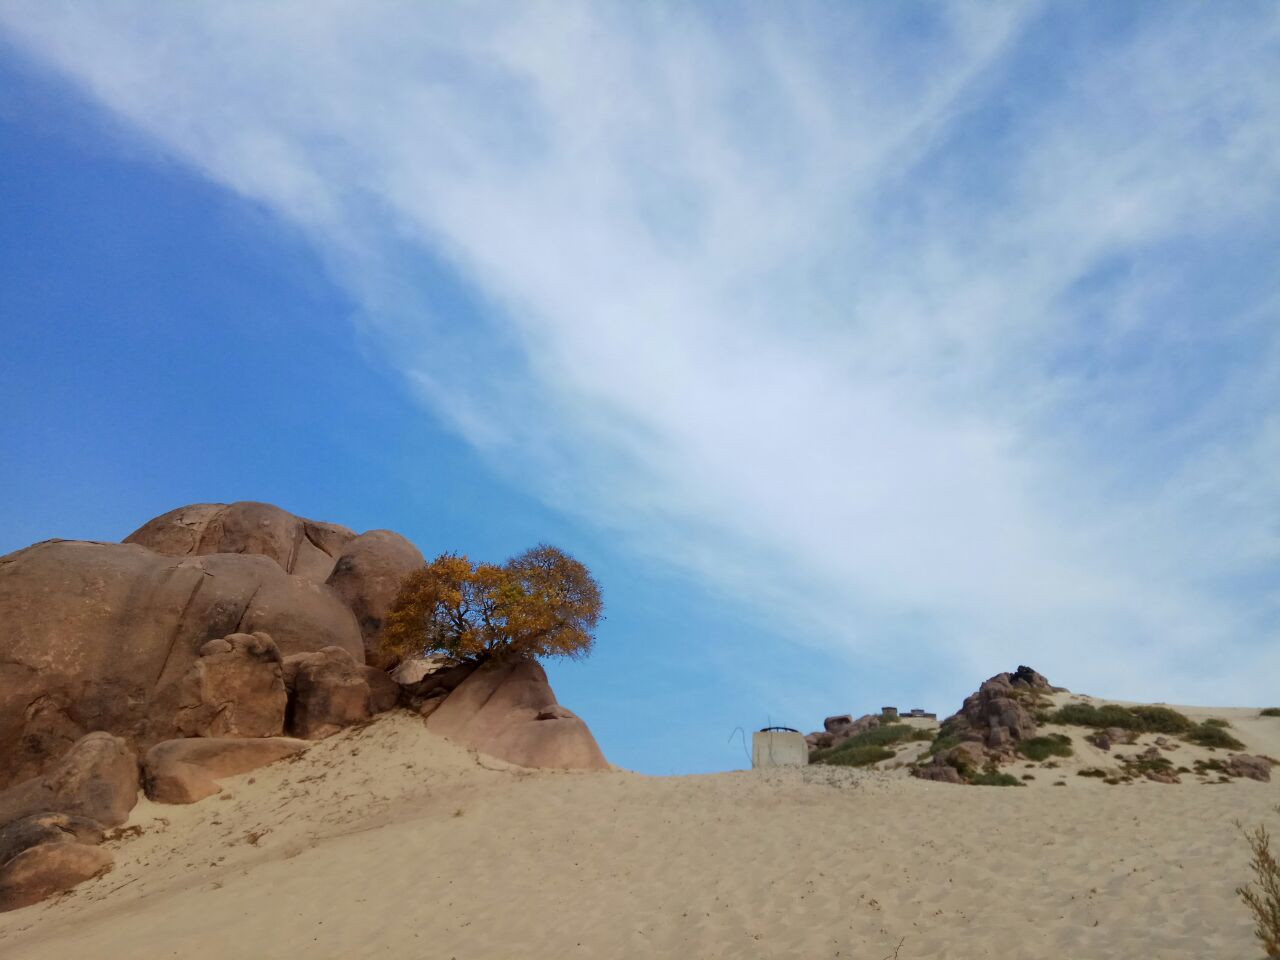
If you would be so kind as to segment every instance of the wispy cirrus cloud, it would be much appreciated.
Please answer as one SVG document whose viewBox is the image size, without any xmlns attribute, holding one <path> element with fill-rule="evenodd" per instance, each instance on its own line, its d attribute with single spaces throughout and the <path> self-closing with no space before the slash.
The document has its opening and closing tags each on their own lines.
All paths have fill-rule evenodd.
<svg viewBox="0 0 1280 960">
<path fill-rule="evenodd" d="M 1278 667 L 1280 537 L 1280 14 L 1266 5 L 1132 12 L 990 5 L 460 5 L 300 3 L 82 4 L 8 1 L 0 18 L 9 41 L 73 80 L 166 153 L 270 208 L 305 231 L 362 308 L 362 321 L 438 416 L 548 501 L 763 608 L 795 640 L 879 660 L 948 657 L 971 677 L 1022 657 L 1085 688 L 1116 689 L 1114 673 L 1142 669 L 1155 694 L 1258 698 Z"/>
</svg>

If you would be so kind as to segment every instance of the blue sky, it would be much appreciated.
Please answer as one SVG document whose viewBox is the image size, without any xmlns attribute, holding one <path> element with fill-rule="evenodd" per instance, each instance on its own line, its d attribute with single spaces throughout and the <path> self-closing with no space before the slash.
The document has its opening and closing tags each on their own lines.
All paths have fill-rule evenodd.
<svg viewBox="0 0 1280 960">
<path fill-rule="evenodd" d="M 742 761 L 729 731 L 780 721 L 812 730 L 825 714 L 895 703 L 950 712 L 981 678 L 1026 662 L 1071 688 L 1120 697 L 1223 704 L 1273 702 L 1280 660 L 1280 13 L 1274 5 L 602 4 L 78 4 L 0 1 L 0 392 L 5 402 L 0 551 L 52 536 L 118 539 L 155 513 L 192 501 L 258 499 L 357 528 L 396 528 L 424 548 L 499 559 L 542 539 L 578 554 L 603 581 L 609 612 L 593 659 L 551 670 L 561 699 L 588 719 L 612 761 L 653 773 L 724 769 Z"/>
</svg>

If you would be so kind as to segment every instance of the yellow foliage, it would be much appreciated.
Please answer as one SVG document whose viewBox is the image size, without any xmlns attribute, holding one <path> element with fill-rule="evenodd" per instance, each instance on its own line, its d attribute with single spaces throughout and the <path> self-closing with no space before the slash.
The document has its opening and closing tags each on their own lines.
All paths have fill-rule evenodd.
<svg viewBox="0 0 1280 960">
<path fill-rule="evenodd" d="M 383 626 L 382 647 L 386 652 L 401 657 L 440 653 L 458 659 L 498 659 L 514 656 L 581 658 L 591 651 L 602 604 L 598 585 L 583 564 L 554 547 L 541 544 L 501 564 L 473 563 L 464 555 L 443 554 L 406 578 Z"/>
</svg>

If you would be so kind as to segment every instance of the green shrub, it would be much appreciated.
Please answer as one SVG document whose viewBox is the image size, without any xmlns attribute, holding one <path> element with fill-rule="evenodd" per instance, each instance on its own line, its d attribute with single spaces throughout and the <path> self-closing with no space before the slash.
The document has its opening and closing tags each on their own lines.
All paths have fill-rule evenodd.
<svg viewBox="0 0 1280 960">
<path fill-rule="evenodd" d="M 1168 707 L 1145 705 L 1131 707 L 1109 704 L 1100 707 L 1092 704 L 1072 703 L 1065 705 L 1049 715 L 1047 722 L 1051 723 L 1098 728 L 1116 727 L 1136 732 L 1147 732 L 1169 734 L 1184 734 L 1195 726 L 1186 716 Z"/>
<path fill-rule="evenodd" d="M 1083 777 L 1105 778 L 1109 776 L 1105 770 L 1098 768 L 1086 768 L 1077 771 L 1077 775 Z"/>
<path fill-rule="evenodd" d="M 901 723 L 881 725 L 857 734 L 834 747 L 816 751 L 810 756 L 810 762 L 839 765 L 862 766 L 895 756 L 894 752 L 885 748 L 897 743 L 915 741 L 928 741 L 934 738 L 926 731 Z M 873 755 L 876 750 L 880 752 L 879 756 Z"/>
<path fill-rule="evenodd" d="M 828 756 L 816 761 L 824 764 L 860 767 L 869 765 L 892 758 L 896 755 L 894 751 L 880 746 L 861 746 L 845 749 L 843 744 Z"/>
<path fill-rule="evenodd" d="M 1137 706 L 1128 708 L 1129 712 L 1140 719 L 1143 725 L 1139 729 L 1146 732 L 1169 734 L 1180 734 L 1185 732 L 1193 726 L 1192 721 L 1184 715 L 1170 708 L 1162 706 Z"/>
<path fill-rule="evenodd" d="M 1242 898 L 1252 914 L 1255 924 L 1255 935 L 1269 957 L 1280 957 L 1280 864 L 1270 846 L 1270 836 L 1264 825 L 1260 825 L 1253 831 L 1247 831 L 1237 822 L 1247 841 L 1252 855 L 1250 865 L 1254 875 L 1254 882 L 1237 888 L 1236 893 Z"/>
<path fill-rule="evenodd" d="M 1244 744 L 1233 736 L 1222 726 L 1206 721 L 1185 734 L 1185 739 L 1202 746 L 1238 750 L 1244 749 Z"/>
<path fill-rule="evenodd" d="M 1062 734 L 1053 734 L 1026 739 L 1020 742 L 1018 746 L 1019 751 L 1024 756 L 1035 761 L 1044 761 L 1051 757 L 1067 757 L 1073 754 L 1070 737 Z"/>
<path fill-rule="evenodd" d="M 1159 773 L 1174 773 L 1174 767 L 1171 761 L 1164 757 L 1151 757 L 1139 756 L 1124 760 L 1122 764 L 1124 773 L 1130 777 L 1145 776 L 1148 772 Z"/>
<path fill-rule="evenodd" d="M 992 786 L 1023 786 L 1022 782 L 1015 776 L 1007 773 L 992 771 L 988 771 L 971 776 L 967 782 L 973 785 Z"/>
<path fill-rule="evenodd" d="M 1267 708 L 1260 711 L 1260 716 L 1273 717 L 1280 717 L 1280 707 L 1273 707 L 1271 708 Z"/>
</svg>

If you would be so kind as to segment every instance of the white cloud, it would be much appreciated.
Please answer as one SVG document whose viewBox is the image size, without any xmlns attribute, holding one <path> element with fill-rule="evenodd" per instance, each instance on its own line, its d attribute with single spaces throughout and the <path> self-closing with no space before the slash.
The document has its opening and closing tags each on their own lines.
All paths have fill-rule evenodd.
<svg viewBox="0 0 1280 960">
<path fill-rule="evenodd" d="M 971 678 L 1024 659 L 1083 688 L 1120 690 L 1114 676 L 1140 670 L 1169 697 L 1259 697 L 1266 688 L 1265 648 L 1277 638 L 1276 569 L 1280 554 L 1280 263 L 1246 247 L 1236 297 L 1194 299 L 1214 281 L 1224 255 L 1195 256 L 1251 235 L 1275 242 L 1280 200 L 1280 14 L 1257 7 L 1252 18 L 1161 12 L 1152 23 L 1091 31 L 1077 18 L 1058 43 L 1035 8 L 755 5 L 729 21 L 687 5 L 135 4 L 5 2 L 0 10 L 9 38 L 70 77 L 167 151 L 304 228 L 363 307 L 369 324 L 437 415 L 548 500 L 765 607 L 796 640 L 888 659 L 906 643 L 921 652 L 949 647 Z M 423 277 L 444 263 L 480 304 L 454 314 Z"/>
</svg>

